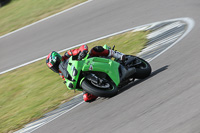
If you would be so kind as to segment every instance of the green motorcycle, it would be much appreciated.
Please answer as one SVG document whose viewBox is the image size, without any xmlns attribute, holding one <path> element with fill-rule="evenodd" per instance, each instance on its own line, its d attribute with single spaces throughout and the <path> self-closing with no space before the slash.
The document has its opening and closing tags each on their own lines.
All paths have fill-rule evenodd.
<svg viewBox="0 0 200 133">
<path fill-rule="evenodd" d="M 117 60 L 112 60 L 108 58 L 98 57 L 89 57 L 89 55 L 78 61 L 76 56 L 72 56 L 66 61 L 61 63 L 59 67 L 65 78 L 65 82 L 66 86 L 70 89 L 78 90 L 82 91 L 83 90 L 87 92 L 96 96 L 105 97 L 111 97 L 117 94 L 120 87 L 121 87 L 129 82 L 131 82 L 135 79 L 143 79 L 147 77 L 151 74 L 151 67 L 148 62 L 138 57 L 130 55 L 125 55 L 125 61 Z M 107 45 L 103 45 L 105 49 L 111 49 Z"/>
</svg>

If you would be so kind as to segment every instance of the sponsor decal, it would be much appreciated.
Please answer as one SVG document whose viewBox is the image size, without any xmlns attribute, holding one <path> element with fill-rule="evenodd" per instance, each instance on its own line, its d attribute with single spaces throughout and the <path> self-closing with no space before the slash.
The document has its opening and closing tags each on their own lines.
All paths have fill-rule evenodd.
<svg viewBox="0 0 200 133">
<path fill-rule="evenodd" d="M 89 69 L 89 70 L 93 70 L 93 67 L 91 63 Z"/>
</svg>

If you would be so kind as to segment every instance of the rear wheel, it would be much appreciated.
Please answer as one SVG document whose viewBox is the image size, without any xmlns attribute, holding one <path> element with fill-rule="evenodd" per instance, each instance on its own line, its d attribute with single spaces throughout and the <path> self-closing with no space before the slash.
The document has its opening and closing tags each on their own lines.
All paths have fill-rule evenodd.
<svg viewBox="0 0 200 133">
<path fill-rule="evenodd" d="M 108 81 L 104 83 L 100 84 L 98 84 L 92 81 L 85 79 L 84 79 L 81 84 L 82 87 L 84 91 L 85 91 L 93 95 L 103 97 L 111 97 L 117 94 L 118 90 L 118 89 L 115 84 Z"/>
<path fill-rule="evenodd" d="M 149 76 L 150 75 L 152 70 L 150 64 L 148 62 L 141 58 L 138 57 L 136 58 L 142 62 L 140 64 L 136 66 L 136 69 L 135 78 L 139 79 L 143 79 Z"/>
</svg>

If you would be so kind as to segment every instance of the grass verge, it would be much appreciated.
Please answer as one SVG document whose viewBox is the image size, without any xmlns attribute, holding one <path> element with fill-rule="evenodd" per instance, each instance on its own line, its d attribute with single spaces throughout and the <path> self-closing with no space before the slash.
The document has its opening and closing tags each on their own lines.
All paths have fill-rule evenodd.
<svg viewBox="0 0 200 133">
<path fill-rule="evenodd" d="M 0 9 L 0 36 L 4 34 L 8 33 L 15 30 L 32 23 L 39 20 L 56 13 L 62 11 L 66 9 L 88 0 L 12 0 L 11 2 L 1 8 Z"/>
<path fill-rule="evenodd" d="M 1 83 L 0 90 L 0 132 L 7 132 L 11 130 L 19 129 L 25 124 L 39 118 L 44 114 L 54 109 L 64 101 L 68 101 L 69 100 L 80 92 L 69 91 L 63 83 L 62 84 L 63 80 L 57 75 L 59 74 L 54 73 L 47 67 L 45 63 L 45 59 L 34 63 L 7 73 L 0 75 L 0 85 Z M 142 50 L 147 42 L 146 36 L 149 32 L 129 32 L 111 37 L 88 44 L 90 50 L 94 46 L 98 45 L 102 45 L 106 44 L 110 46 L 115 45 L 117 50 L 126 54 L 130 54 L 134 55 Z"/>
</svg>

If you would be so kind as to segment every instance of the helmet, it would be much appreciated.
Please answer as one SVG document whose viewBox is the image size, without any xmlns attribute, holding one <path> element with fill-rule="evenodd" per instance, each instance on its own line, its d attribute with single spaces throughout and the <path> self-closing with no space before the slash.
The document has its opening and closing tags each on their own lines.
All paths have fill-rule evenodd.
<svg viewBox="0 0 200 133">
<path fill-rule="evenodd" d="M 50 52 L 46 59 L 46 63 L 49 68 L 53 71 L 57 73 L 59 73 L 59 65 L 61 61 L 62 58 L 60 54 L 54 51 L 53 51 L 51 52 Z"/>
</svg>

